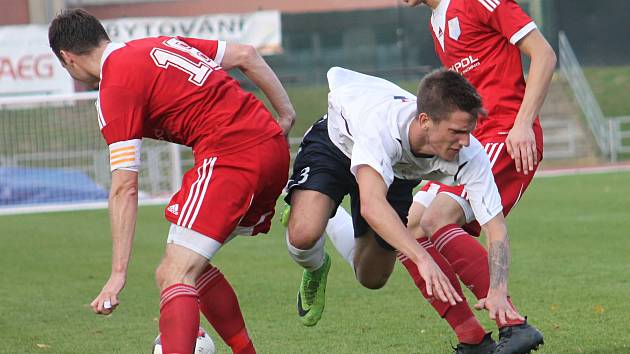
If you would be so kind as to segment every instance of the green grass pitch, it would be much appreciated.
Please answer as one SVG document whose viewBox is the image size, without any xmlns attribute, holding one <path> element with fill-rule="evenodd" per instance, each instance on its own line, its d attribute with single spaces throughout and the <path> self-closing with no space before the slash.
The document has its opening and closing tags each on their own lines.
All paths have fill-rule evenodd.
<svg viewBox="0 0 630 354">
<path fill-rule="evenodd" d="M 126 289 L 121 293 L 122 304 L 112 316 L 95 316 L 87 306 L 100 289 L 109 273 L 111 245 L 106 210 L 0 217 L 0 339 L 0 353 L 149 353 L 157 331 L 158 293 L 153 279 L 154 269 L 161 257 L 168 226 L 159 207 L 143 207 L 140 211 L 134 251 Z M 630 184 L 630 172 L 595 175 L 538 178 L 508 220 L 512 242 L 511 293 L 517 306 L 546 336 L 546 345 L 539 353 L 630 353 L 630 305 L 628 301 L 630 294 Z M 425 303 L 400 265 L 384 289 L 375 291 L 360 288 L 348 266 L 331 250 L 333 265 L 329 279 L 327 307 L 322 321 L 315 328 L 305 328 L 299 323 L 295 309 L 295 296 L 301 272 L 287 256 L 283 230 L 277 222 L 269 235 L 255 238 L 240 237 L 223 249 L 215 261 L 236 289 L 252 337 L 260 353 L 448 353 L 456 340 L 445 323 Z M 212 335 L 220 353 L 230 352 L 205 321 L 201 323 Z M 487 328 L 496 331 L 485 312 L 478 314 Z"/>
</svg>

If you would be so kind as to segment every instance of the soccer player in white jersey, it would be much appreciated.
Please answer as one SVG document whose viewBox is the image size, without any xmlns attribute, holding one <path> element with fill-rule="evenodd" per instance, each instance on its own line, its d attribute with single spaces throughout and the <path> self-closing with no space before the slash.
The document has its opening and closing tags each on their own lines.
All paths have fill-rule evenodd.
<svg viewBox="0 0 630 354">
<path fill-rule="evenodd" d="M 420 84 L 417 97 L 386 80 L 334 67 L 328 73 L 330 92 L 328 96 L 328 114 L 314 124 L 304 137 L 287 186 L 288 193 L 285 199 L 291 206 L 288 216 L 287 244 L 290 256 L 305 269 L 297 300 L 298 312 L 304 325 L 311 326 L 318 322 L 324 309 L 326 280 L 331 263 L 329 255 L 325 254 L 323 233 L 328 221 L 335 213 L 344 196 L 350 194 L 354 234 L 340 233 L 348 237 L 335 240 L 335 247 L 352 267 L 359 282 L 367 288 L 376 289 L 384 286 L 393 269 L 398 251 L 402 257 L 410 260 L 426 285 L 423 289 L 432 300 L 452 306 L 466 301 L 456 277 L 435 249 L 422 247 L 405 226 L 413 188 L 423 179 L 464 186 L 475 214 L 491 242 L 491 250 L 505 255 L 491 269 L 493 276 L 500 280 L 496 285 L 505 296 L 491 299 L 501 318 L 523 319 L 509 304 L 507 296 L 508 262 L 507 230 L 503 217 L 500 197 L 492 176 L 489 159 L 480 143 L 470 134 L 483 111 L 481 99 L 470 83 L 461 75 L 452 71 L 440 70 L 425 77 Z"/>
<path fill-rule="evenodd" d="M 502 199 L 503 213 L 506 217 L 526 190 L 532 179 L 543 153 L 543 137 L 538 115 L 548 89 L 556 62 L 555 54 L 530 17 L 512 0 L 403 0 L 411 6 L 424 4 L 433 9 L 429 29 L 434 40 L 435 50 L 445 68 L 462 73 L 476 88 L 482 97 L 488 115 L 479 121 L 472 133 L 483 145 L 491 160 L 493 174 Z M 451 186 L 430 182 L 416 195 L 409 214 L 409 228 L 420 244 L 435 246 L 461 280 L 480 300 L 479 307 L 488 307 L 491 318 L 497 321 L 500 338 L 498 354 L 525 353 L 543 343 L 543 337 L 537 330 L 521 320 L 505 320 L 497 317 L 491 301 L 484 300 L 497 295 L 491 291 L 491 283 L 495 281 L 489 274 L 487 251 L 470 235 L 479 236 L 480 227 L 472 212 L 465 193 L 461 186 Z M 451 325 L 461 343 L 456 350 L 460 353 L 489 353 L 488 339 L 483 328 L 469 309 L 449 309 L 447 304 L 431 303 Z M 334 241 L 340 232 L 351 233 L 351 219 L 344 209 L 330 221 L 327 232 Z M 406 259 L 403 263 L 421 290 L 424 285 L 412 262 Z M 523 76 L 521 52 L 532 59 L 526 84 Z"/>
</svg>

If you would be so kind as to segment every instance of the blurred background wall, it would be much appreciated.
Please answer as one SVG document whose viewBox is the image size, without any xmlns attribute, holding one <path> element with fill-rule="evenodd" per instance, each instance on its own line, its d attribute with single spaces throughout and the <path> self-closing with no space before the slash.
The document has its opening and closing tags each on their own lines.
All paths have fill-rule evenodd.
<svg viewBox="0 0 630 354">
<path fill-rule="evenodd" d="M 321 82 L 325 71 L 332 65 L 342 65 L 392 78 L 408 78 L 439 64 L 432 47 L 428 24 L 430 12 L 427 7 L 408 8 L 402 2 L 394 0 L 323 0 L 310 2 L 283 0 L 222 1 L 194 0 L 186 1 L 62 0 L 0 0 L 0 25 L 35 23 L 46 23 L 63 7 L 82 7 L 102 19 L 159 16 L 190 16 L 219 13 L 240 13 L 271 9 L 281 11 L 283 54 L 267 57 L 270 63 L 287 82 Z M 565 31 L 582 65 L 621 65 L 630 61 L 630 46 L 626 45 L 630 32 L 630 27 L 625 19 L 630 10 L 630 2 L 616 0 L 586 1 L 562 0 L 522 0 L 518 3 L 532 16 L 551 43 L 557 48 L 557 31 Z"/>
</svg>

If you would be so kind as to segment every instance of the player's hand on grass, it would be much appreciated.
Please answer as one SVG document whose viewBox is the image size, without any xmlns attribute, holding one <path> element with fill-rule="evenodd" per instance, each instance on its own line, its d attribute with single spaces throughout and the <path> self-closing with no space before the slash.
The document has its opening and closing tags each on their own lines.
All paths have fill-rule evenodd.
<svg viewBox="0 0 630 354">
<path fill-rule="evenodd" d="M 126 274 L 118 274 L 112 273 L 104 286 L 98 296 L 94 299 L 90 305 L 95 313 L 106 315 L 110 314 L 119 304 L 118 295 L 125 286 L 126 278 Z"/>
<path fill-rule="evenodd" d="M 433 260 L 429 258 L 417 263 L 418 270 L 425 282 L 427 292 L 430 297 L 433 296 L 437 298 L 441 301 L 450 303 L 452 305 L 456 305 L 457 302 L 462 302 L 463 300 L 452 285 L 449 280 Z"/>
<path fill-rule="evenodd" d="M 505 142 L 506 144 L 507 151 L 514 160 L 517 172 L 523 171 L 524 175 L 534 171 L 534 167 L 538 164 L 535 135 L 531 126 L 520 124 L 515 124 L 508 134 Z"/>
<path fill-rule="evenodd" d="M 486 298 L 480 299 L 474 306 L 475 309 L 480 310 L 487 309 L 489 312 L 489 318 L 493 320 L 498 320 L 499 323 L 503 325 L 507 324 L 507 320 L 519 320 L 524 321 L 524 319 L 510 304 L 506 295 L 496 293 L 491 290 Z"/>
</svg>

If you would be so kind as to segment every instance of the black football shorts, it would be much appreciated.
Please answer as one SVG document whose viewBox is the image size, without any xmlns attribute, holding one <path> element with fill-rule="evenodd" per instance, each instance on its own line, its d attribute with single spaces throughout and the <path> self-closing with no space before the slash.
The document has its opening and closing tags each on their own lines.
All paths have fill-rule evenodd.
<svg viewBox="0 0 630 354">
<path fill-rule="evenodd" d="M 354 176 L 350 171 L 350 159 L 332 143 L 328 134 L 327 115 L 316 121 L 305 135 L 299 149 L 293 165 L 293 172 L 287 184 L 285 201 L 290 205 L 292 190 L 300 189 L 317 191 L 330 197 L 335 202 L 335 208 L 330 217 L 334 216 L 344 197 L 349 194 L 351 201 L 351 212 L 355 237 L 365 236 L 370 227 L 360 214 L 360 202 L 358 185 Z M 387 200 L 399 216 L 402 222 L 406 225 L 408 212 L 413 200 L 413 189 L 419 184 L 419 180 L 404 180 L 395 178 L 388 191 Z M 377 241 L 384 249 L 395 250 L 387 242 L 377 235 Z"/>
</svg>

